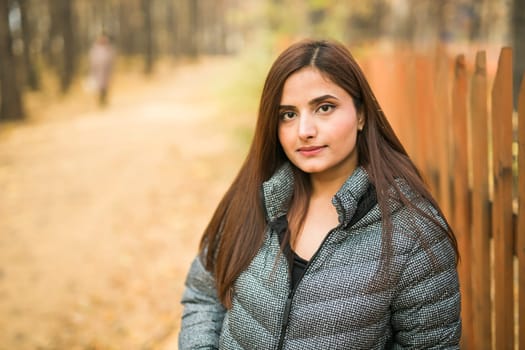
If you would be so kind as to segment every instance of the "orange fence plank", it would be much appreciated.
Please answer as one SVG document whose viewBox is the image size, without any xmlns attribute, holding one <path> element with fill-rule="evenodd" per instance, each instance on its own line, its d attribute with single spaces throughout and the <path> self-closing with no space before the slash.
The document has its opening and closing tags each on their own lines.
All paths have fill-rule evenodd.
<svg viewBox="0 0 525 350">
<path fill-rule="evenodd" d="M 451 210 L 451 206 L 449 178 L 449 171 L 450 167 L 449 160 L 449 132 L 450 118 L 449 63 L 446 53 L 439 47 L 436 54 L 436 69 L 435 92 L 435 103 L 439 111 L 439 115 L 435 121 L 436 144 L 439 145 L 439 151 L 436 155 L 438 164 L 437 183 L 438 188 L 436 197 L 446 217 L 452 219 Z"/>
<path fill-rule="evenodd" d="M 417 139 L 420 163 L 419 168 L 422 172 L 433 193 L 436 193 L 437 184 L 436 181 L 437 177 L 436 173 L 437 169 L 437 165 L 433 156 L 435 154 L 431 148 L 437 146 L 434 125 L 436 118 L 436 113 L 434 97 L 434 91 L 432 83 L 434 80 L 433 74 L 434 68 L 430 60 L 424 55 L 421 54 L 416 57 L 416 70 L 417 74 L 415 76 L 416 94 L 414 102 L 415 114 L 418 124 L 418 141 Z"/>
<path fill-rule="evenodd" d="M 405 128 L 405 146 L 410 157 L 417 167 L 421 170 L 418 137 L 420 132 L 419 127 L 419 121 L 416 116 L 416 107 L 410 97 L 416 98 L 417 89 L 415 80 L 416 76 L 415 59 L 415 54 L 413 53 L 408 56 L 405 71 L 405 78 L 406 94 L 408 98 L 403 98 L 404 103 L 404 116 L 403 116 L 410 128 Z"/>
<path fill-rule="evenodd" d="M 498 68 L 492 91 L 493 159 L 494 195 L 492 215 L 493 221 L 494 247 L 494 270 L 495 334 L 495 348 L 499 350 L 513 349 L 514 345 L 513 271 L 512 192 L 512 114 L 513 110 L 512 89 L 512 49 L 503 47 L 498 62 Z"/>
<path fill-rule="evenodd" d="M 482 350 L 491 348 L 492 341 L 491 330 L 491 312 L 490 283 L 491 279 L 490 272 L 490 215 L 489 194 L 488 109 L 486 63 L 486 52 L 478 52 L 476 56 L 475 69 L 472 79 L 470 99 L 471 121 L 471 138 L 473 166 L 472 175 L 472 246 L 471 261 L 462 261 L 472 266 L 472 290 L 474 346 L 471 348 Z"/>
<path fill-rule="evenodd" d="M 453 149 L 452 160 L 452 176 L 454 188 L 453 193 L 453 225 L 458 241 L 461 257 L 461 261 L 459 267 L 459 272 L 461 284 L 462 302 L 462 319 L 465 324 L 472 325 L 472 307 L 470 261 L 470 247 L 471 243 L 469 217 L 469 194 L 468 171 L 467 132 L 468 117 L 467 114 L 467 83 L 465 59 L 464 55 L 459 55 L 456 60 L 452 99 L 452 126 L 453 130 L 452 145 Z M 472 327 L 463 328 L 462 343 L 462 348 L 472 349 L 473 339 Z"/>
<path fill-rule="evenodd" d="M 525 350 L 525 74 L 521 82 L 521 87 L 518 102 L 518 143 L 519 147 L 518 152 L 518 195 L 519 207 L 517 233 L 517 245 L 518 269 L 519 273 L 518 280 L 518 289 L 519 293 L 518 298 L 519 304 L 518 308 L 519 320 L 519 329 L 518 333 L 519 339 L 519 350 Z"/>
</svg>

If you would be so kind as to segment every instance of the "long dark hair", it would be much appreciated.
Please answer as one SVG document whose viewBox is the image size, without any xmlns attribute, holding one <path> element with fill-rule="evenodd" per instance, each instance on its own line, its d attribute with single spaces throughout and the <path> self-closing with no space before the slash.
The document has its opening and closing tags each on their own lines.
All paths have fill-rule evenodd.
<svg viewBox="0 0 525 350">
<path fill-rule="evenodd" d="M 347 48 L 338 42 L 306 40 L 290 45 L 274 62 L 268 74 L 263 88 L 253 140 L 247 156 L 238 174 L 220 202 L 202 237 L 200 248 L 204 256 L 205 267 L 214 274 L 219 299 L 227 307 L 231 307 L 231 291 L 236 278 L 248 266 L 260 247 L 264 238 L 266 225 L 262 204 L 259 193 L 261 186 L 287 159 L 278 139 L 279 108 L 284 84 L 289 76 L 304 67 L 313 66 L 323 75 L 342 88 L 353 98 L 357 110 L 365 119 L 364 127 L 357 140 L 358 163 L 366 169 L 376 189 L 378 205 L 382 213 L 383 229 L 383 254 L 389 261 L 392 229 L 388 203 L 392 196 L 389 192 L 393 189 L 398 199 L 404 204 L 418 210 L 402 192 L 396 179 L 403 179 L 411 190 L 430 202 L 444 221 L 440 223 L 435 219 L 429 218 L 442 225 L 458 256 L 456 239 L 437 204 L 427 188 L 420 174 L 392 129 L 376 99 L 361 69 Z M 296 170 L 294 201 L 300 214 L 300 218 L 304 218 L 309 194 L 308 176 Z"/>
</svg>

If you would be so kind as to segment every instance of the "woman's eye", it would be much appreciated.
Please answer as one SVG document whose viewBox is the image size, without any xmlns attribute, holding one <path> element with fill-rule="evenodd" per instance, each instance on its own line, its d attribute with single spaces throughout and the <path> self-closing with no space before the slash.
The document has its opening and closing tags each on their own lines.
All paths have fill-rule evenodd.
<svg viewBox="0 0 525 350">
<path fill-rule="evenodd" d="M 296 114 L 294 112 L 288 111 L 289 112 L 285 112 L 281 113 L 281 119 L 284 120 L 289 120 L 294 118 Z"/>
<path fill-rule="evenodd" d="M 322 104 L 318 109 L 319 112 L 324 113 L 330 112 L 335 106 L 331 104 Z"/>
</svg>

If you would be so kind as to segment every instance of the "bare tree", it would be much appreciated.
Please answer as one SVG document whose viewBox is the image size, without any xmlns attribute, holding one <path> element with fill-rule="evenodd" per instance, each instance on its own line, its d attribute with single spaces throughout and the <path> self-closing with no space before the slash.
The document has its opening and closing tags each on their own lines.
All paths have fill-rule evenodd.
<svg viewBox="0 0 525 350">
<path fill-rule="evenodd" d="M 143 20 L 143 53 L 145 62 L 144 68 L 144 72 L 149 75 L 153 69 L 153 29 L 151 5 L 151 0 L 142 0 L 141 5 Z"/>
<path fill-rule="evenodd" d="M 33 90 L 39 89 L 39 78 L 37 70 L 32 58 L 31 53 L 31 46 L 33 38 L 33 29 L 32 24 L 29 17 L 29 0 L 18 0 L 21 16 L 21 20 L 22 38 L 24 45 L 23 53 L 23 57 L 25 72 L 26 84 Z"/>
<path fill-rule="evenodd" d="M 76 57 L 74 33 L 75 33 L 73 26 L 74 21 L 72 7 L 73 0 L 62 0 L 56 2 L 59 2 L 61 6 L 62 25 L 63 49 L 63 59 L 64 69 L 61 78 L 61 87 L 63 91 L 67 91 L 69 88 L 73 79 L 74 74 Z"/>
<path fill-rule="evenodd" d="M 120 1 L 118 6 L 119 36 L 119 44 L 120 52 L 125 55 L 130 55 L 136 53 L 136 33 L 133 21 L 134 16 L 130 16 L 130 2 Z"/>
<path fill-rule="evenodd" d="M 200 24 L 198 19 L 199 1 L 197 0 L 189 0 L 189 14 L 190 32 L 189 45 L 188 52 L 191 57 L 197 56 L 198 52 L 198 37 L 200 30 L 199 26 Z"/>
<path fill-rule="evenodd" d="M 166 25 L 166 29 L 170 35 L 168 36 L 171 38 L 167 43 L 167 49 L 170 54 L 176 57 L 178 53 L 177 39 L 179 35 L 179 27 L 177 24 L 178 20 L 175 7 L 173 1 L 168 1 L 165 3 Z"/>
<path fill-rule="evenodd" d="M 22 100 L 16 76 L 16 64 L 12 50 L 12 39 L 9 27 L 9 0 L 0 0 L 0 119 L 11 120 L 20 119 L 24 116 L 22 104 Z"/>
<path fill-rule="evenodd" d="M 73 4 L 74 0 L 50 0 L 49 4 L 51 24 L 50 30 L 51 52 L 50 62 L 55 68 L 59 74 L 60 78 L 60 85 L 62 92 L 66 92 L 69 88 L 72 82 L 75 70 L 76 57 L 74 32 Z"/>
</svg>

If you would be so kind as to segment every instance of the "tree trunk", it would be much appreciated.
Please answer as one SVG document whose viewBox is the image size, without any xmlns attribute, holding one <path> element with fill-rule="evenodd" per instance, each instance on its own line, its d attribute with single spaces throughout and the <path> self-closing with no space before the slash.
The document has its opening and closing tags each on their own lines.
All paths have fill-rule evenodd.
<svg viewBox="0 0 525 350">
<path fill-rule="evenodd" d="M 144 71 L 146 74 L 150 74 L 153 69 L 153 32 L 151 16 L 151 0 L 141 0 L 143 19 L 143 36 L 144 34 L 143 43 L 144 64 L 145 62 Z"/>
<path fill-rule="evenodd" d="M 38 90 L 40 86 L 39 78 L 36 67 L 32 59 L 30 50 L 32 42 L 33 34 L 33 29 L 30 21 L 28 17 L 28 10 L 29 12 L 28 3 L 29 0 L 19 0 L 18 2 L 20 7 L 21 17 L 21 25 L 23 42 L 24 44 L 23 57 L 25 69 L 25 75 L 26 83 L 30 88 L 32 90 Z"/>
<path fill-rule="evenodd" d="M 49 0 L 50 18 L 51 22 L 50 31 L 50 51 L 49 64 L 53 66 L 58 73 L 60 80 L 60 88 L 63 93 L 67 92 L 72 82 L 75 68 L 75 51 L 73 17 L 72 10 L 74 0 Z"/>
<path fill-rule="evenodd" d="M 217 53 L 221 54 L 225 54 L 227 50 L 226 47 L 226 36 L 227 28 L 226 20 L 227 16 L 226 15 L 226 5 L 224 0 L 217 0 L 217 12 L 215 16 L 217 24 L 216 43 L 217 47 Z"/>
<path fill-rule="evenodd" d="M 199 28 L 198 18 L 199 2 L 198 0 L 189 0 L 189 33 L 188 41 L 189 41 L 188 53 L 190 57 L 196 57 L 198 54 Z"/>
<path fill-rule="evenodd" d="M 514 0 L 513 5 L 513 15 L 512 28 L 514 53 L 513 62 L 514 66 L 513 70 L 514 100 L 514 105 L 517 109 L 517 99 L 522 78 L 525 72 L 525 0 Z"/>
<path fill-rule="evenodd" d="M 8 0 L 0 0 L 0 120 L 10 120 L 21 119 L 24 115 L 22 105 L 22 101 L 16 75 L 16 65 L 12 50 L 12 40 L 8 22 L 8 17 L 9 11 Z"/>
<path fill-rule="evenodd" d="M 75 42 L 74 35 L 73 16 L 72 9 L 74 0 L 62 0 L 60 1 L 62 20 L 62 27 L 61 29 L 63 41 L 63 71 L 61 77 L 61 87 L 63 92 L 66 92 L 69 88 L 73 79 L 75 67 Z"/>
<path fill-rule="evenodd" d="M 133 32 L 131 29 L 129 8 L 129 4 L 124 3 L 123 1 L 119 1 L 118 15 L 119 17 L 119 34 L 118 38 L 119 42 L 119 47 L 122 54 L 126 55 L 130 55 L 134 53 L 134 49 Z"/>
<path fill-rule="evenodd" d="M 170 39 L 169 38 L 167 43 L 168 45 L 167 51 L 168 49 L 169 54 L 175 57 L 178 55 L 177 38 L 178 40 L 179 32 L 177 22 L 178 20 L 176 15 L 175 8 L 172 1 L 168 1 L 165 3 L 166 19 L 166 24 Z"/>
</svg>

